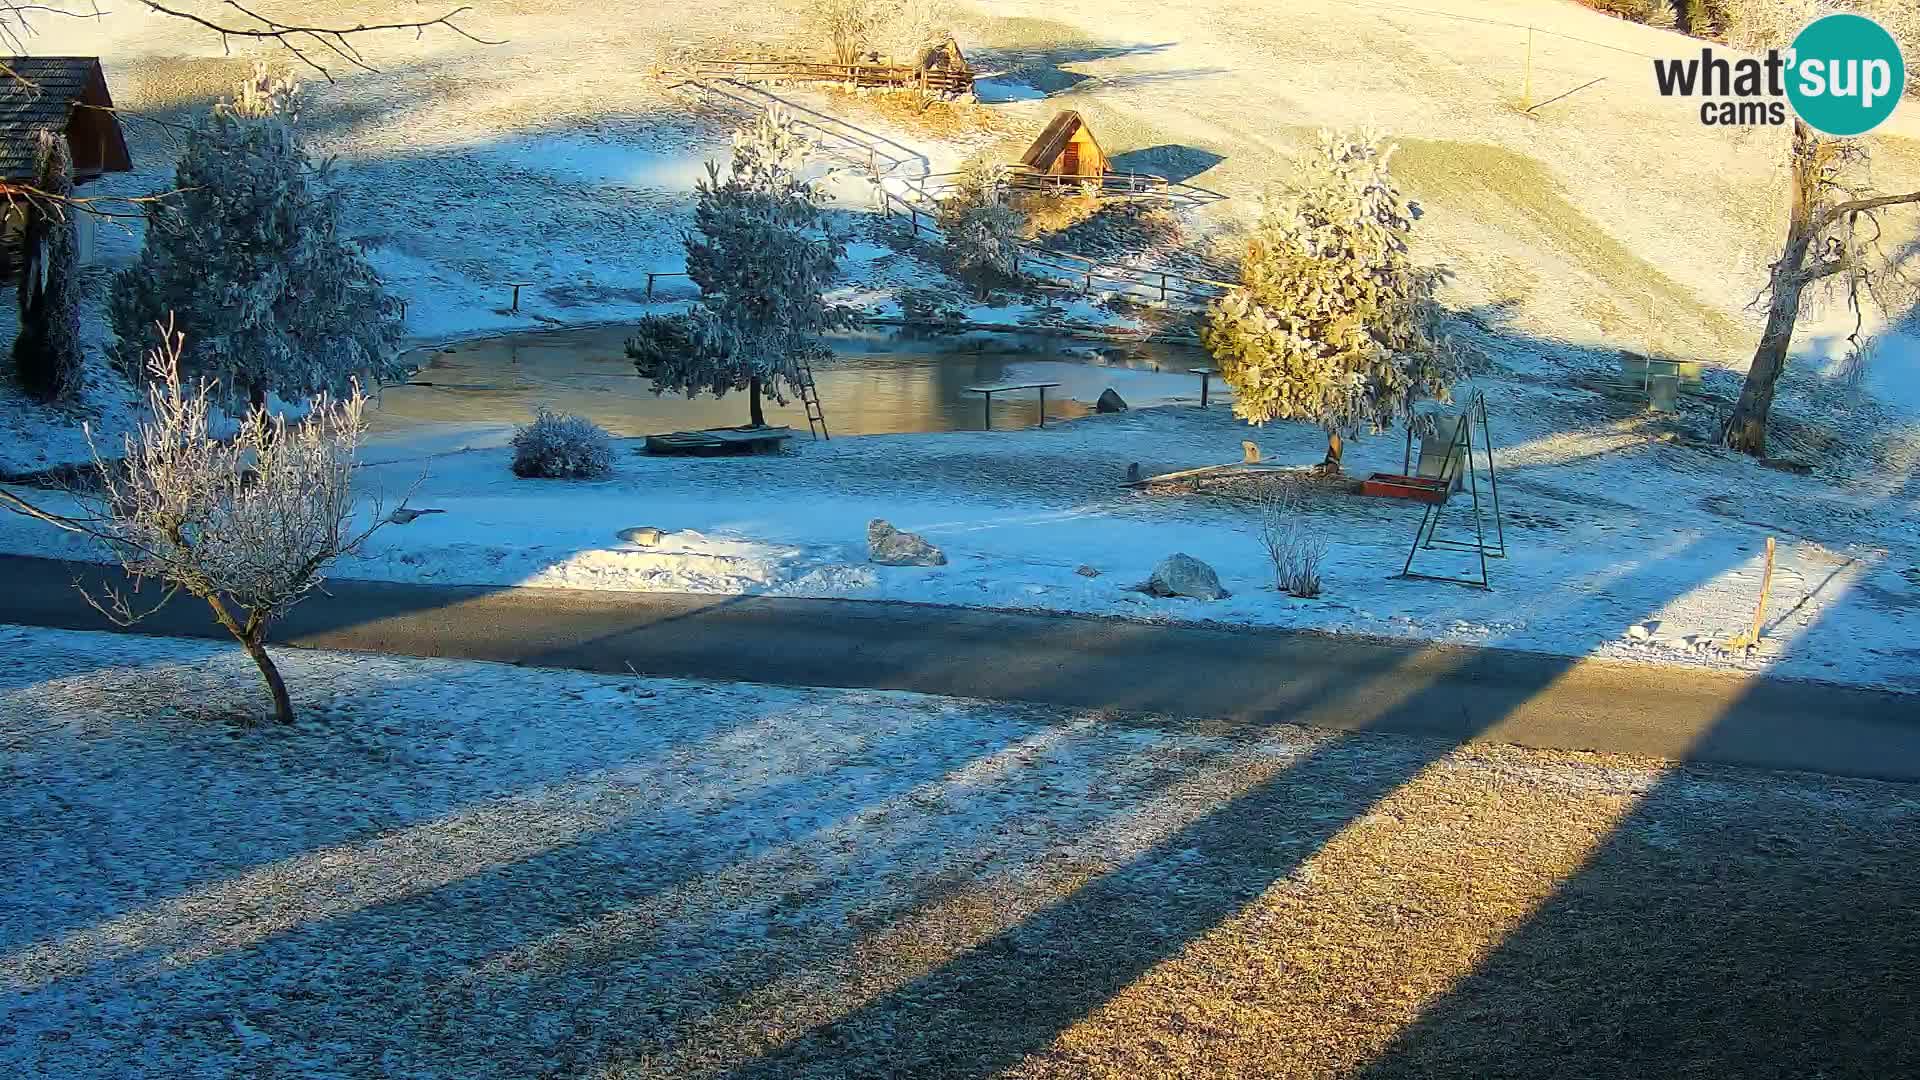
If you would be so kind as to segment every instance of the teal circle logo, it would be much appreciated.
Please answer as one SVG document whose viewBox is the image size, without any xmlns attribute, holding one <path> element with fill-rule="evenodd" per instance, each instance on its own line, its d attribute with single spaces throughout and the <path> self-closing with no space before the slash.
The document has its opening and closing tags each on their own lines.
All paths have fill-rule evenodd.
<svg viewBox="0 0 1920 1080">
<path fill-rule="evenodd" d="M 1794 39 L 1787 93 L 1797 115 L 1811 127 L 1830 136 L 1849 137 L 1865 134 L 1885 122 L 1892 114 L 1906 87 L 1906 66 L 1896 39 L 1876 21 L 1859 15 L 1835 13 L 1812 22 Z"/>
</svg>

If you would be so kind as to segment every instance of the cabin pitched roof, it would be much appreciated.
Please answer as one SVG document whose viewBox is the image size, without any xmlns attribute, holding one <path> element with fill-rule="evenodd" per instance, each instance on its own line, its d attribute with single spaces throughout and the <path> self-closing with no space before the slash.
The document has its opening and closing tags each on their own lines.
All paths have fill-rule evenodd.
<svg viewBox="0 0 1920 1080">
<path fill-rule="evenodd" d="M 1073 110 L 1064 110 L 1057 114 L 1042 131 L 1023 155 L 1020 163 L 1024 166 L 1044 171 L 1054 164 L 1076 132 L 1086 128 L 1088 139 L 1094 139 L 1091 132 L 1078 112 Z"/>
<path fill-rule="evenodd" d="M 36 173 L 33 131 L 44 127 L 66 134 L 75 107 L 81 105 L 111 110 L 113 104 L 98 57 L 0 57 L 7 70 L 0 73 L 0 179 L 19 181 L 31 180 Z M 103 165 L 109 171 L 128 171 L 133 166 L 117 116 L 106 112 L 108 139 Z"/>
</svg>

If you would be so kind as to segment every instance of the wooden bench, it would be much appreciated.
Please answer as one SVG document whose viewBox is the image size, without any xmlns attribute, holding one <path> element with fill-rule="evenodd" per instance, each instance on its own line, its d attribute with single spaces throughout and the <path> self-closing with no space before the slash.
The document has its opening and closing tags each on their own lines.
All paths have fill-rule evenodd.
<svg viewBox="0 0 1920 1080">
<path fill-rule="evenodd" d="M 991 430 L 991 398 L 996 393 L 1020 390 L 1034 389 L 1039 391 L 1039 427 L 1045 427 L 1045 389 L 1061 386 L 1059 382 L 1036 382 L 1030 383 L 965 387 L 966 392 L 983 394 L 983 410 L 984 430 Z"/>
</svg>

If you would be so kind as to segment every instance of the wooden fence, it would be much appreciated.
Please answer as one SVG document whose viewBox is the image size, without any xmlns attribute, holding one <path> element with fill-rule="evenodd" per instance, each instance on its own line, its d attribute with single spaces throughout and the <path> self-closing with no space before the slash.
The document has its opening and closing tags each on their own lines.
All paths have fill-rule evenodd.
<svg viewBox="0 0 1920 1080">
<path fill-rule="evenodd" d="M 969 69 L 924 69 L 892 64 L 845 64 L 788 60 L 748 60 L 705 58 L 693 61 L 693 78 L 832 81 L 870 88 L 918 89 L 923 91 L 957 95 L 973 91 L 974 75 Z"/>
<path fill-rule="evenodd" d="M 1096 282 L 1121 285 L 1125 290 L 1156 296 L 1162 301 L 1176 300 L 1191 303 L 1208 303 L 1235 287 L 1233 283 L 1168 270 L 1125 266 L 1072 254 L 1049 251 L 1022 243 L 1016 247 L 1012 272 L 1073 286 L 1084 295 L 1090 295 Z M 882 183 L 878 185 L 883 214 L 890 217 L 897 212 L 907 217 L 913 237 L 942 238 L 936 223 L 937 199 L 933 191 L 916 185 L 908 189 L 915 197 L 910 199 Z"/>
</svg>

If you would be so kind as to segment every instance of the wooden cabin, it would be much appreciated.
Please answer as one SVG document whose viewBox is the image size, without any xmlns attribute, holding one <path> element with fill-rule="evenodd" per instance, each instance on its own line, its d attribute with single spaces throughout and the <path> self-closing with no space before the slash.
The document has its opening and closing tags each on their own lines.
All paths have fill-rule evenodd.
<svg viewBox="0 0 1920 1080">
<path fill-rule="evenodd" d="M 0 74 L 0 183 L 31 184 L 36 178 L 34 135 L 38 129 L 51 129 L 65 135 L 72 158 L 76 188 L 109 172 L 125 172 L 133 169 L 129 152 L 98 57 L 15 57 L 0 60 L 13 74 Z M 22 218 L 17 204 L 0 222 L 0 276 L 9 276 L 16 262 Z M 94 215 L 75 214 L 82 263 L 91 262 Z"/>
<path fill-rule="evenodd" d="M 1020 165 L 1035 174 L 1060 178 L 1080 178 L 1097 181 L 1107 173 L 1109 162 L 1090 129 L 1078 111 L 1066 110 L 1056 115 L 1021 157 Z"/>
<path fill-rule="evenodd" d="M 950 36 L 940 43 L 928 45 L 915 56 L 913 65 L 916 71 L 944 71 L 958 73 L 971 71 L 968 63 L 955 40 Z"/>
</svg>

